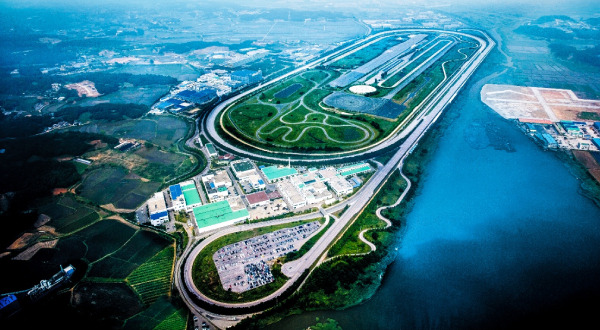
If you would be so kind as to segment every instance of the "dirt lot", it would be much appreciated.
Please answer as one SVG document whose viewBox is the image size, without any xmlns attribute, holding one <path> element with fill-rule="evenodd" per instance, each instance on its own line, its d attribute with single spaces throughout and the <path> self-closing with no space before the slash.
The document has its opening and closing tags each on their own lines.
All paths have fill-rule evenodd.
<svg viewBox="0 0 600 330">
<path fill-rule="evenodd" d="M 592 155 L 587 151 L 574 150 L 573 153 L 577 160 L 584 165 L 589 172 L 596 180 L 596 181 L 600 183 L 600 165 L 596 161 Z"/>
<path fill-rule="evenodd" d="M 581 113 L 585 112 L 596 113 L 600 116 L 600 100 L 587 100 L 578 98 L 573 91 L 564 89 L 554 89 L 531 87 L 525 87 L 506 85 L 497 85 L 489 84 L 484 86 L 481 92 L 481 100 L 505 118 L 510 119 L 515 118 L 538 119 L 549 119 L 548 114 L 544 110 L 543 103 L 555 115 L 558 120 L 581 120 Z M 536 97 L 535 92 L 539 93 L 540 98 Z"/>
</svg>

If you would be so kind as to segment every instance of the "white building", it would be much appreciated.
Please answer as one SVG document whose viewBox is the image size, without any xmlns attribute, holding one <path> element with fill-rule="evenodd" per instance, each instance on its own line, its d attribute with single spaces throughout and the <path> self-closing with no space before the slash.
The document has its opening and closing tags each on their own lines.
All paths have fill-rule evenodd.
<svg viewBox="0 0 600 330">
<path fill-rule="evenodd" d="M 258 175 L 252 163 L 248 160 L 239 160 L 230 163 L 230 167 L 232 171 L 238 180 L 242 181 L 253 175 Z"/>
<path fill-rule="evenodd" d="M 350 194 L 353 190 L 353 186 L 342 177 L 340 176 L 336 176 L 329 179 L 328 184 L 329 186 L 338 197 L 344 196 Z"/>
<path fill-rule="evenodd" d="M 278 189 L 284 198 L 293 209 L 300 208 L 307 205 L 307 203 L 303 195 L 298 191 L 293 183 L 288 180 L 283 180 L 277 184 Z"/>
<path fill-rule="evenodd" d="M 153 226 L 159 226 L 168 221 L 169 219 L 168 213 L 164 196 L 162 192 L 157 192 L 149 199 L 147 203 L 150 216 L 150 221 Z"/>
<path fill-rule="evenodd" d="M 213 174 L 209 174 L 202 177 L 202 181 L 204 185 L 208 197 L 211 202 L 221 201 L 226 199 L 229 195 L 228 187 L 231 187 L 233 184 L 229 176 L 225 170 L 221 170 L 223 171 L 218 171 Z"/>
</svg>

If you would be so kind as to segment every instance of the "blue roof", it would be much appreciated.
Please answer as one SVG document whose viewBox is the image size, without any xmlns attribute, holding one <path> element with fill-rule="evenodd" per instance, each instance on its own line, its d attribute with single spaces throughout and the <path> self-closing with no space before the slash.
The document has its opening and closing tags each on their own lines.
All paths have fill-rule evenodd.
<svg viewBox="0 0 600 330">
<path fill-rule="evenodd" d="M 215 186 L 214 182 L 210 182 L 209 185 L 213 190 L 215 187 Z"/>
<path fill-rule="evenodd" d="M 592 141 L 599 149 L 600 147 L 600 138 L 596 138 L 592 139 Z"/>
<path fill-rule="evenodd" d="M 266 167 L 265 165 L 261 165 L 260 164 L 259 169 L 262 169 Z"/>
<path fill-rule="evenodd" d="M 252 76 L 252 75 L 257 73 L 257 71 L 245 70 L 240 70 L 232 72 L 232 75 L 241 76 Z"/>
<path fill-rule="evenodd" d="M 600 130 L 600 122 L 594 122 L 594 126 L 598 129 Z"/>
<path fill-rule="evenodd" d="M 164 211 L 156 213 L 150 215 L 151 220 L 156 220 L 166 216 L 168 216 L 168 211 Z"/>
<path fill-rule="evenodd" d="M 1 300 L 0 298 L 0 309 L 1 309 L 7 306 L 18 299 L 17 298 L 15 295 L 10 295 L 5 297 L 4 296 Z"/>
<path fill-rule="evenodd" d="M 176 185 L 171 185 L 169 188 L 172 200 L 176 200 L 179 197 L 183 195 L 183 193 L 181 188 L 178 184 Z"/>
<path fill-rule="evenodd" d="M 264 181 L 261 179 L 259 179 L 258 182 L 260 185 L 264 184 Z"/>
<path fill-rule="evenodd" d="M 546 133 L 542 133 L 542 137 L 545 139 L 548 144 L 557 144 L 556 140 L 550 135 Z"/>
</svg>

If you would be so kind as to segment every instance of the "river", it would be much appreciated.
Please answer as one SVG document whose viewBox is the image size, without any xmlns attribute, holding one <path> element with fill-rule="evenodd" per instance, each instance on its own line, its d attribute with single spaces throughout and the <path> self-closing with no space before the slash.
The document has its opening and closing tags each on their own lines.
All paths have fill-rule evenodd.
<svg viewBox="0 0 600 330">
<path fill-rule="evenodd" d="M 411 211 L 407 216 L 406 226 L 398 236 L 396 258 L 387 270 L 381 286 L 372 298 L 362 304 L 345 310 L 312 312 L 288 317 L 269 328 L 276 329 L 304 329 L 315 322 L 316 317 L 336 319 L 343 329 L 468 329 L 513 328 L 522 325 L 539 326 L 568 321 L 571 325 L 590 319 L 591 302 L 597 312 L 600 290 L 600 210 L 591 200 L 581 194 L 580 182 L 553 152 L 543 150 L 511 123 L 497 115 L 480 101 L 479 92 L 484 83 L 496 81 L 499 71 L 486 64 L 487 73 L 478 73 L 449 109 L 449 113 L 442 119 L 450 123 L 438 141 L 437 149 L 428 163 Z"/>
</svg>

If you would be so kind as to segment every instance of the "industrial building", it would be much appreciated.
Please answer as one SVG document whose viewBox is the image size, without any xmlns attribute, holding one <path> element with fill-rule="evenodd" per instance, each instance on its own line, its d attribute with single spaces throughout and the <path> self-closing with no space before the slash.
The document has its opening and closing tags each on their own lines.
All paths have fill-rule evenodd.
<svg viewBox="0 0 600 330">
<path fill-rule="evenodd" d="M 361 163 L 353 164 L 345 166 L 342 167 L 337 170 L 340 175 L 344 177 L 350 176 L 371 171 L 371 168 L 369 164 L 362 162 Z"/>
<path fill-rule="evenodd" d="M 243 84 L 247 85 L 257 83 L 261 81 L 263 79 L 261 71 L 241 70 L 237 71 L 235 71 L 231 73 L 231 79 L 234 80 L 241 82 Z"/>
<path fill-rule="evenodd" d="M 270 200 L 265 191 L 260 191 L 258 192 L 246 195 L 246 198 L 248 202 L 249 207 L 254 208 L 258 207 L 259 206 L 264 206 L 269 204 Z"/>
<path fill-rule="evenodd" d="M 185 210 L 186 204 L 185 198 L 184 198 L 182 190 L 179 184 L 175 184 L 177 185 L 173 185 L 169 186 L 169 190 L 172 203 L 173 210 L 178 212 L 179 211 Z"/>
<path fill-rule="evenodd" d="M 307 203 L 302 193 L 300 193 L 292 182 L 287 180 L 283 180 L 277 184 L 278 189 L 281 193 L 283 197 L 293 209 L 301 208 L 307 205 Z"/>
<path fill-rule="evenodd" d="M 334 193 L 339 197 L 347 195 L 353 192 L 353 185 L 351 184 L 341 176 L 338 176 L 331 178 L 328 182 L 329 187 L 333 190 Z"/>
<path fill-rule="evenodd" d="M 329 203 L 333 202 L 333 197 L 331 193 L 323 181 L 316 172 L 310 172 L 300 175 L 290 178 L 290 181 L 304 197 L 307 204 L 315 204 L 324 202 Z"/>
<path fill-rule="evenodd" d="M 217 94 L 215 90 L 211 88 L 206 88 L 198 91 L 184 90 L 174 95 L 173 98 L 183 101 L 199 104 L 203 104 L 209 102 L 217 97 Z"/>
<path fill-rule="evenodd" d="M 168 221 L 169 219 L 168 213 L 164 196 L 162 192 L 157 192 L 149 199 L 147 203 L 150 217 L 150 223 L 154 226 L 159 226 Z"/>
<path fill-rule="evenodd" d="M 218 171 L 212 174 L 205 175 L 201 178 L 206 192 L 210 202 L 222 201 L 228 197 L 229 193 L 228 187 L 231 187 L 233 184 L 229 176 L 225 170 L 221 170 L 223 171 Z"/>
<path fill-rule="evenodd" d="M 242 222 L 249 218 L 249 214 L 246 208 L 235 211 L 233 211 L 230 205 L 229 201 L 225 200 L 200 206 L 194 208 L 193 211 L 194 218 L 200 232 L 208 231 L 227 226 L 232 225 L 238 222 Z"/>
<path fill-rule="evenodd" d="M 184 198 L 186 204 L 185 209 L 187 212 L 191 212 L 194 207 L 202 204 L 199 194 L 194 181 L 193 180 L 189 180 L 178 184 L 181 188 Z"/>
<path fill-rule="evenodd" d="M 235 161 L 230 163 L 230 167 L 238 180 L 243 180 L 252 175 L 256 175 L 258 174 L 255 169 L 253 165 L 250 161 L 246 160 L 238 160 L 240 161 Z"/>
<path fill-rule="evenodd" d="M 298 174 L 297 169 L 290 167 L 277 166 L 274 165 L 266 167 L 264 166 L 259 167 L 266 177 L 268 182 L 271 183 L 288 178 L 292 177 Z"/>
<path fill-rule="evenodd" d="M 213 144 L 211 143 L 206 143 L 205 147 L 207 152 L 208 153 L 210 157 L 217 157 L 218 155 L 218 154 Z"/>
</svg>

